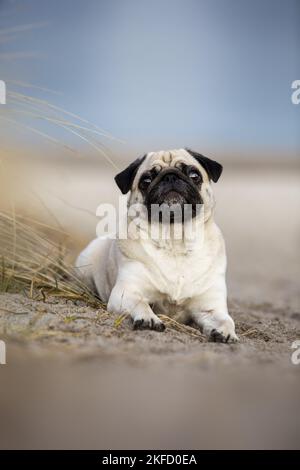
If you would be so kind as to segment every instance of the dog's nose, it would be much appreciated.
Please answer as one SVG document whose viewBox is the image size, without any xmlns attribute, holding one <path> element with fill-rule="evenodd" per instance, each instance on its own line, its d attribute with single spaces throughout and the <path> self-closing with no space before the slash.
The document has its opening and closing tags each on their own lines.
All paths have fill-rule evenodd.
<svg viewBox="0 0 300 470">
<path fill-rule="evenodd" d="M 178 178 L 176 174 L 172 173 L 168 173 L 163 177 L 163 181 L 170 184 L 174 183 Z"/>
</svg>

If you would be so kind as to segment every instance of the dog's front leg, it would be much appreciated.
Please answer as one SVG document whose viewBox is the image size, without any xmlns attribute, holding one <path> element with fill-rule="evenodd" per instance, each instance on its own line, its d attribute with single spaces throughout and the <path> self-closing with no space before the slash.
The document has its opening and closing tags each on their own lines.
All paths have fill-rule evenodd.
<svg viewBox="0 0 300 470">
<path fill-rule="evenodd" d="M 134 283 L 117 282 L 112 291 L 109 300 L 107 308 L 109 312 L 120 314 L 127 314 L 131 316 L 133 323 L 133 329 L 152 329 L 158 331 L 164 331 L 165 327 L 164 323 L 154 313 L 144 295 L 133 288 Z"/>
<path fill-rule="evenodd" d="M 239 341 L 239 340 L 235 332 L 235 324 L 228 312 L 226 297 L 226 289 L 218 288 L 221 286 L 213 286 L 205 293 L 200 296 L 195 298 L 190 302 L 189 309 L 191 320 L 198 325 L 203 333 L 212 341 L 217 342 L 230 343 Z"/>
</svg>

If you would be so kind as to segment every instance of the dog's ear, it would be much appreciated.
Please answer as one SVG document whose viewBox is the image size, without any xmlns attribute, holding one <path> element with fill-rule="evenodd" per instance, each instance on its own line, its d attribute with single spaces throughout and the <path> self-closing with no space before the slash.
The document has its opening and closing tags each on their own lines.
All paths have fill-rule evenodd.
<svg viewBox="0 0 300 470">
<path fill-rule="evenodd" d="M 144 156 L 137 159 L 133 162 L 125 169 L 121 172 L 119 173 L 115 176 L 115 180 L 119 188 L 123 194 L 126 194 L 130 190 L 135 176 L 139 167 L 145 159 L 147 155 L 144 155 Z"/>
<path fill-rule="evenodd" d="M 219 178 L 221 175 L 223 169 L 222 165 L 217 162 L 206 157 L 196 152 L 189 149 L 185 149 L 204 167 L 209 177 L 212 181 L 217 182 Z"/>
</svg>

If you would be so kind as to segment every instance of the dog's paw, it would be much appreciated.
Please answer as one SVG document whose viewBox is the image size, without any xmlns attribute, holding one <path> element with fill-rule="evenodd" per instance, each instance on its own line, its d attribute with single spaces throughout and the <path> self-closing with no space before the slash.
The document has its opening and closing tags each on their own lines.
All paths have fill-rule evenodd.
<svg viewBox="0 0 300 470">
<path fill-rule="evenodd" d="M 163 322 L 157 317 L 151 316 L 147 317 L 137 317 L 133 322 L 133 328 L 134 330 L 145 329 L 149 329 L 161 332 L 165 330 L 165 326 Z"/>
<path fill-rule="evenodd" d="M 209 340 L 212 342 L 227 343 L 235 343 L 239 341 L 239 339 L 235 333 L 234 332 L 228 333 L 227 334 L 214 328 L 215 329 L 212 329 L 209 336 Z"/>
</svg>

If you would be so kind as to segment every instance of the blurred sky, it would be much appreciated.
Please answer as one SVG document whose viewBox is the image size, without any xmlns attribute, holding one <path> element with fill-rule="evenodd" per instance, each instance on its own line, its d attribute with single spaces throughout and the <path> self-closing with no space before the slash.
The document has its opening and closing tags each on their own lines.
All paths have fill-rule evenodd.
<svg viewBox="0 0 300 470">
<path fill-rule="evenodd" d="M 0 0 L 0 79 L 21 80 L 60 91 L 62 95 L 38 95 L 83 116 L 141 151 L 188 146 L 209 154 L 211 149 L 222 152 L 263 153 L 284 157 L 290 152 L 300 154 L 300 106 L 291 104 L 291 82 L 300 78 L 300 0 L 42 0 Z"/>
</svg>

